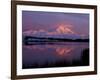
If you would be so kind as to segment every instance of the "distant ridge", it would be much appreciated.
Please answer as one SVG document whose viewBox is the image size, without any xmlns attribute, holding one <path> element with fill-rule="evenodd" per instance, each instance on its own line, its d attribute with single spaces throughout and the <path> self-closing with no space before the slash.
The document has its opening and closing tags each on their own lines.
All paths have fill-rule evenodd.
<svg viewBox="0 0 100 80">
<path fill-rule="evenodd" d="M 43 37 L 38 37 L 30 36 L 26 36 L 23 38 L 24 44 L 32 44 L 37 42 L 40 43 L 42 42 L 43 43 L 49 42 L 47 43 L 52 42 L 89 42 L 89 39 L 73 39 L 61 38 L 57 38 L 47 37 L 49 38 L 45 37 L 47 38 Z"/>
</svg>

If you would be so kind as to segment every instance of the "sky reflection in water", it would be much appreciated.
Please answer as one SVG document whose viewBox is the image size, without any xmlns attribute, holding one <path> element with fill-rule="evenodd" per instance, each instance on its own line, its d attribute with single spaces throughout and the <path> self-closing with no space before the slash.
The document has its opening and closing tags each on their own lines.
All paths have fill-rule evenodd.
<svg viewBox="0 0 100 80">
<path fill-rule="evenodd" d="M 45 63 L 46 61 L 50 62 L 54 62 L 58 60 L 63 60 L 63 59 L 71 63 L 73 60 L 80 60 L 82 55 L 82 51 L 87 48 L 89 48 L 89 44 L 88 43 L 84 43 L 83 41 L 83 43 L 73 42 L 57 42 L 57 43 L 50 45 L 51 44 L 43 45 L 33 45 L 25 46 L 24 44 L 23 49 L 23 64 L 29 66 L 27 65 L 31 65 L 35 63 L 41 64 L 40 65 Z"/>
</svg>

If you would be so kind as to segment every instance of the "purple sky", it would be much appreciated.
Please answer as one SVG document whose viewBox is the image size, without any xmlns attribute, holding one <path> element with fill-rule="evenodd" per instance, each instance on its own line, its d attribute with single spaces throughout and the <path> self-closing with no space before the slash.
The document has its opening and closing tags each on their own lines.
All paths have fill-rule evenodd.
<svg viewBox="0 0 100 80">
<path fill-rule="evenodd" d="M 44 36 L 42 35 L 49 36 L 47 35 L 52 36 L 56 36 L 60 35 L 61 37 L 61 33 L 63 36 L 71 36 L 71 37 L 73 36 L 78 37 L 76 36 L 87 37 L 89 34 L 89 14 L 72 13 L 68 13 L 54 12 L 47 12 L 31 11 L 22 11 L 22 27 L 23 33 L 33 35 L 37 35 Z M 53 35 L 54 34 L 56 35 Z"/>
</svg>

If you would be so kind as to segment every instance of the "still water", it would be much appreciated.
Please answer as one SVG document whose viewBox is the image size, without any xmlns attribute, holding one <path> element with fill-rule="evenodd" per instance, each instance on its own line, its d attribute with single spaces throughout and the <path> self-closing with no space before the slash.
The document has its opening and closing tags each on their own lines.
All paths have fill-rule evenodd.
<svg viewBox="0 0 100 80">
<path fill-rule="evenodd" d="M 62 67 L 67 66 L 65 67 L 70 66 L 82 66 L 89 65 L 89 52 L 85 52 L 86 54 L 87 55 L 83 56 L 83 51 L 87 49 L 89 49 L 89 43 L 87 42 L 55 42 L 51 44 L 47 43 L 49 44 L 45 43 L 47 44 L 41 44 L 37 43 L 39 44 L 29 45 L 23 45 L 22 54 L 22 59 L 23 67 L 22 67 L 23 69 L 30 68 L 38 68 L 53 67 Z M 85 59 L 85 64 L 84 62 Z"/>
</svg>

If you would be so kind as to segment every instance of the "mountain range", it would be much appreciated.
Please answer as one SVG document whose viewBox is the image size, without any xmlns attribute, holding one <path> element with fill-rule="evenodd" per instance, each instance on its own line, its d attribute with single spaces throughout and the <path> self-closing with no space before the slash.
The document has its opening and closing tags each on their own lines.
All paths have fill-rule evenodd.
<svg viewBox="0 0 100 80">
<path fill-rule="evenodd" d="M 74 33 L 74 29 L 73 31 L 70 27 L 68 27 L 61 25 L 60 26 L 55 29 L 56 30 L 50 31 L 48 29 L 48 31 L 44 29 L 40 29 L 36 30 L 31 29 L 29 30 L 23 31 L 23 36 L 31 36 L 40 37 L 44 37 L 49 38 L 47 37 L 57 38 L 61 38 L 74 39 L 88 39 L 88 36 L 87 35 L 79 34 L 75 32 Z"/>
</svg>

